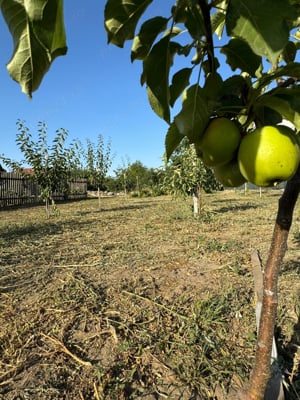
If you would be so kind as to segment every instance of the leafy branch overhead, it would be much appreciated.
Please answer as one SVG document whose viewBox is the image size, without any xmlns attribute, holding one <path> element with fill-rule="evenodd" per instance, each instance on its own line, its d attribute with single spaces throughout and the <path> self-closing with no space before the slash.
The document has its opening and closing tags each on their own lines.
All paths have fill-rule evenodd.
<svg viewBox="0 0 300 400">
<path fill-rule="evenodd" d="M 299 129 L 299 119 L 300 105 L 296 100 L 299 96 L 300 90 L 294 86 L 292 94 L 290 86 L 300 79 L 300 65 L 296 58 L 300 38 L 299 27 L 299 7 L 292 1 L 254 0 L 250 2 L 243 0 L 219 0 L 208 3 L 204 0 L 177 0 L 167 15 L 142 19 L 146 11 L 154 0 L 108 0 L 105 9 L 105 26 L 109 42 L 123 48 L 126 41 L 132 40 L 131 61 L 142 60 L 141 84 L 146 85 L 150 105 L 156 114 L 170 125 L 166 139 L 166 153 L 168 158 L 184 136 L 188 137 L 191 143 L 199 143 L 211 116 L 223 116 L 236 119 L 246 130 L 253 120 L 260 124 L 278 122 L 278 114 L 289 120 Z M 226 79 L 218 60 L 223 54 L 233 75 Z M 174 106 L 182 96 L 182 109 L 175 115 Z M 291 83 L 281 86 L 280 92 L 273 90 L 278 81 Z M 206 79 L 213 75 L 208 91 Z"/>
</svg>

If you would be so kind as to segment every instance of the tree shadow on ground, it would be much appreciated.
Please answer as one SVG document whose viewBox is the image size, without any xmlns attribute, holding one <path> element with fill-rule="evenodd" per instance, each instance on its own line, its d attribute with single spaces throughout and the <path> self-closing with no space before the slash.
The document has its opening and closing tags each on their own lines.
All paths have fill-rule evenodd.
<svg viewBox="0 0 300 400">
<path fill-rule="evenodd" d="M 300 261 L 291 260 L 287 260 L 282 263 L 281 272 L 284 273 L 295 273 L 298 275 L 300 275 Z"/>
<path fill-rule="evenodd" d="M 259 205 L 249 204 L 244 204 L 242 205 L 231 205 L 224 207 L 220 207 L 220 208 L 215 210 L 215 212 L 220 213 L 239 211 L 247 211 L 245 210 L 260 208 L 260 206 Z"/>
<path fill-rule="evenodd" d="M 150 204 L 140 203 L 142 204 L 127 205 L 115 207 L 108 207 L 110 208 L 101 205 L 101 209 L 96 208 L 92 210 L 76 211 L 76 215 L 84 216 L 85 215 L 97 214 L 101 215 L 101 213 L 105 213 L 109 212 L 120 211 L 134 210 L 143 209 L 151 206 L 151 204 Z"/>
<path fill-rule="evenodd" d="M 275 335 L 277 339 L 279 358 L 280 363 L 282 372 L 286 382 L 289 383 L 285 387 L 285 400 L 298 400 L 299 398 L 298 394 L 300 393 L 300 315 L 298 315 L 298 319 L 293 329 L 293 333 L 289 342 L 285 343 L 281 328 L 277 327 L 275 331 Z"/>
</svg>

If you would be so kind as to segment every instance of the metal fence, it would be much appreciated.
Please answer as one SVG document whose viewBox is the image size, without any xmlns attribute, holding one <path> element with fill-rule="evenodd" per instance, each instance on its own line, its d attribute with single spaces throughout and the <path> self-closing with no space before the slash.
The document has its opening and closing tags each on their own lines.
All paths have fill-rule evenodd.
<svg viewBox="0 0 300 400">
<path fill-rule="evenodd" d="M 28 177 L 18 173 L 14 173 L 0 172 L 0 207 L 41 203 L 40 195 L 41 191 L 39 186 L 35 180 L 31 177 Z M 63 192 L 56 192 L 52 194 L 55 201 L 64 200 L 74 200 L 87 198 L 87 183 L 86 179 L 80 178 L 75 178 L 68 181 L 66 190 Z"/>
</svg>

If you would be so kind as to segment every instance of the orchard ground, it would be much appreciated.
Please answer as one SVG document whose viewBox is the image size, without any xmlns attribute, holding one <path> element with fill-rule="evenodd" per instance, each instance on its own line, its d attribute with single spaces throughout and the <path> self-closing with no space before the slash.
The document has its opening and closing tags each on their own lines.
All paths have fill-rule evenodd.
<svg viewBox="0 0 300 400">
<path fill-rule="evenodd" d="M 259 195 L 258 191 L 243 192 L 231 190 L 204 196 L 204 206 L 200 217 L 194 220 L 191 202 L 167 197 L 149 198 L 131 198 L 115 197 L 102 199 L 102 210 L 98 211 L 98 200 L 94 199 L 58 205 L 60 215 L 47 220 L 42 206 L 1 211 L 0 337 L 0 399 L 62 400 L 125 399 L 225 399 L 229 387 L 238 388 L 249 376 L 253 360 L 256 340 L 254 289 L 250 256 L 252 250 L 257 249 L 265 263 L 269 248 L 280 191 L 268 190 Z M 286 399 L 300 399 L 300 257 L 300 206 L 298 202 L 279 282 L 279 302 L 276 334 L 279 348 L 279 362 L 284 372 L 287 389 Z"/>
</svg>

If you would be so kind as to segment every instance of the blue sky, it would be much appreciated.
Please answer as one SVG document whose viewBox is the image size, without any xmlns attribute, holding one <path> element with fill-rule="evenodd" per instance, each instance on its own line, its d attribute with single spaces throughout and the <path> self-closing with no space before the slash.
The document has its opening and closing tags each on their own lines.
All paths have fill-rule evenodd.
<svg viewBox="0 0 300 400">
<path fill-rule="evenodd" d="M 132 64 L 130 60 L 130 43 L 123 49 L 108 44 L 103 24 L 104 0 L 65 0 L 65 24 L 67 36 L 68 52 L 66 56 L 57 58 L 46 75 L 38 91 L 34 92 L 31 101 L 21 91 L 19 85 L 10 78 L 6 69 L 6 65 L 12 55 L 13 43 L 7 28 L 1 16 L 0 27 L 1 44 L 0 49 L 0 105 L 1 109 L 0 128 L 0 153 L 15 160 L 21 160 L 22 156 L 15 143 L 17 130 L 16 123 L 18 119 L 24 120 L 35 138 L 39 121 L 44 121 L 48 127 L 49 143 L 53 139 L 56 130 L 62 127 L 69 131 L 69 140 L 78 139 L 85 143 L 87 138 L 96 143 L 99 133 L 103 136 L 105 143 L 110 139 L 114 156 L 112 171 L 129 159 L 130 163 L 139 160 L 148 167 L 157 167 L 162 165 L 162 156 L 164 152 L 164 140 L 168 125 L 155 115 L 149 106 L 145 89 L 139 82 L 142 64 L 138 61 Z M 158 15 L 161 11 L 161 2 L 155 1 L 151 11 Z M 173 0 L 164 0 L 164 7 L 169 10 Z"/>
</svg>

